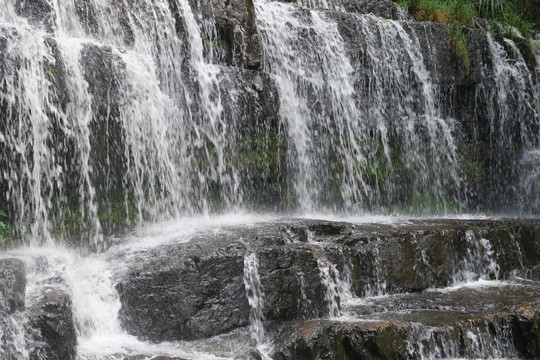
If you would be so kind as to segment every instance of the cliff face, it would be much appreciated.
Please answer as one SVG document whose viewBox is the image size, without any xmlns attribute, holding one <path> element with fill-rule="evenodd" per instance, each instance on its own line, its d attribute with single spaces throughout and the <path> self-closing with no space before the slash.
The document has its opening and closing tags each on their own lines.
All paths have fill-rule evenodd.
<svg viewBox="0 0 540 360">
<path fill-rule="evenodd" d="M 421 213 L 466 211 L 538 213 L 540 207 L 538 178 L 539 114 L 537 40 L 525 40 L 513 30 L 479 21 L 475 29 L 410 21 L 407 11 L 388 1 L 323 3 L 311 9 L 298 4 L 258 1 L 146 1 L 136 4 L 118 0 L 106 2 L 76 0 L 72 2 L 10 0 L 1 5 L 0 30 L 0 160 L 1 168 L 0 197 L 14 222 L 28 224 L 33 237 L 46 238 L 79 231 L 82 223 L 89 238 L 98 238 L 102 230 L 113 231 L 128 220 L 238 208 L 273 210 L 334 211 L 389 211 Z"/>
</svg>

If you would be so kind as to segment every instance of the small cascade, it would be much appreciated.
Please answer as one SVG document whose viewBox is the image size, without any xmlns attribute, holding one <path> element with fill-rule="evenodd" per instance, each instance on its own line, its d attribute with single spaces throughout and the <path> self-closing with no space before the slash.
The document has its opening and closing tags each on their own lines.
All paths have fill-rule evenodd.
<svg viewBox="0 0 540 360">
<path fill-rule="evenodd" d="M 331 263 L 328 259 L 317 258 L 317 263 L 321 277 L 321 281 L 326 290 L 325 297 L 328 304 L 330 318 L 337 318 L 346 314 L 345 304 L 353 298 L 351 289 L 350 278 L 347 274 L 340 274 L 335 265 Z"/>
<path fill-rule="evenodd" d="M 326 289 L 325 296 L 329 309 L 329 318 L 335 318 L 340 316 L 341 300 L 337 283 L 336 279 L 335 266 L 334 268 L 330 262 L 326 263 L 321 259 L 317 259 L 317 262 L 319 269 L 321 277 L 321 281 L 325 288 Z"/>
<path fill-rule="evenodd" d="M 378 239 L 373 245 L 373 251 L 372 249 L 373 257 L 373 265 L 370 266 L 373 270 L 373 278 L 368 281 L 364 290 L 364 296 L 369 297 L 385 295 L 387 292 L 386 288 L 387 288 L 386 282 L 381 263 L 380 250 L 379 252 L 378 242 L 382 240 Z"/>
<path fill-rule="evenodd" d="M 328 305 L 328 316 L 331 318 L 337 318 L 346 314 L 345 306 L 353 297 L 351 286 L 351 282 L 350 269 L 347 268 L 348 264 L 344 262 L 343 267 L 343 271 L 340 272 L 330 259 L 323 249 L 314 246 L 311 251 L 316 260 L 319 271 L 321 282 L 325 289 L 325 298 Z M 313 234 L 307 229 L 308 241 L 314 244 L 313 240 Z M 342 249 L 339 249 L 341 257 L 345 258 Z"/>
<path fill-rule="evenodd" d="M 521 179 L 519 184 L 518 191 L 520 199 L 520 203 L 525 208 L 521 209 L 525 212 L 531 211 L 536 214 L 540 209 L 540 194 L 538 190 L 540 187 L 540 149 L 536 149 L 525 152 L 520 162 L 519 178 Z"/>
<path fill-rule="evenodd" d="M 540 83 L 534 78 L 535 74 L 530 71 L 524 58 L 513 40 L 504 38 L 501 44 L 495 40 L 491 34 L 486 34 L 493 62 L 493 78 L 494 84 L 484 90 L 486 98 L 491 100 L 488 107 L 491 122 L 490 127 L 490 176 L 502 179 L 501 194 L 491 194 L 498 197 L 503 197 L 503 204 L 514 207 L 516 193 L 519 199 L 523 190 L 527 191 L 532 174 L 522 174 L 524 170 L 540 143 L 540 111 L 538 107 L 538 102 L 540 98 Z M 534 209 L 536 196 L 532 196 L 533 202 L 520 200 L 518 210 L 527 213 Z"/>
<path fill-rule="evenodd" d="M 453 278 L 454 284 L 471 282 L 480 280 L 490 280 L 499 279 L 499 266 L 496 262 L 494 256 L 494 252 L 491 247 L 491 243 L 486 239 L 478 239 L 476 234 L 471 230 L 467 230 L 465 233 L 465 242 L 466 252 L 464 258 L 459 261 L 460 268 L 458 269 Z"/>
<path fill-rule="evenodd" d="M 491 321 L 475 322 L 472 321 L 461 324 L 458 328 L 449 327 L 443 328 L 429 327 L 422 324 L 412 324 L 412 330 L 407 341 L 407 351 L 410 358 L 425 360 L 448 358 L 451 359 L 491 359 L 516 358 L 517 353 L 514 347 L 512 338 L 511 327 L 505 319 L 497 319 L 492 322 Z"/>
<path fill-rule="evenodd" d="M 31 304 L 50 288 L 69 294 L 73 305 L 73 315 L 78 337 L 78 356 L 83 359 L 92 359 L 96 356 L 106 356 L 110 350 L 109 346 L 120 339 L 129 337 L 121 328 L 118 312 L 121 306 L 119 299 L 112 282 L 112 274 L 108 264 L 103 257 L 94 255 L 83 258 L 76 254 L 62 249 L 49 249 L 41 250 L 31 249 L 23 254 L 25 260 L 28 280 L 27 297 Z"/>
<path fill-rule="evenodd" d="M 26 336 L 25 324 L 27 320 L 24 314 L 16 313 L 15 314 L 9 315 L 0 320 L 0 358 L 4 359 L 21 360 L 25 360 L 29 358 L 28 346 Z"/>
<path fill-rule="evenodd" d="M 263 296 L 258 269 L 259 265 L 256 253 L 252 253 L 244 257 L 244 283 L 248 300 L 250 307 L 250 330 L 252 339 L 255 343 L 263 359 L 268 360 L 270 359 L 269 353 L 271 349 L 268 340 L 265 335 L 264 326 L 264 317 L 263 308 L 264 310 Z"/>
</svg>

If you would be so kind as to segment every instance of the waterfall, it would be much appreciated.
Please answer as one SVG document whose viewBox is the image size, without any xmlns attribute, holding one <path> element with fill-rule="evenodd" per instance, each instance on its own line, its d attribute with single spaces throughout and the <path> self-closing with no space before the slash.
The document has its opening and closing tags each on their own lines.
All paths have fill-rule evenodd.
<svg viewBox="0 0 540 360">
<path fill-rule="evenodd" d="M 308 2 L 305 6 L 256 0 L 249 24 L 234 24 L 232 40 L 223 35 L 222 10 L 205 1 L 195 8 L 186 0 L 143 1 L 136 4 L 123 0 L 60 1 L 44 0 L 38 12 L 27 2 L 8 0 L 0 4 L 0 72 L 0 119 L 1 211 L 7 211 L 14 236 L 37 244 L 77 237 L 97 249 L 102 248 L 103 237 L 131 224 L 189 215 L 242 210 L 290 209 L 305 213 L 328 212 L 362 213 L 369 212 L 428 214 L 493 208 L 530 213 L 538 207 L 522 199 L 521 193 L 537 193 L 534 171 L 530 172 L 531 156 L 539 145 L 538 84 L 517 39 L 496 40 L 489 34 L 484 41 L 491 54 L 491 63 L 474 70 L 469 83 L 449 86 L 443 74 L 439 45 L 421 42 L 432 30 L 429 25 L 346 12 L 341 2 Z M 471 126 L 464 111 L 452 103 L 462 90 L 474 98 Z M 490 123 L 479 135 L 469 135 L 470 129 Z M 260 55 L 251 49 L 260 45 Z M 477 83 L 478 76 L 488 80 Z"/>
<path fill-rule="evenodd" d="M 516 349 L 529 341 L 531 324 L 537 320 L 536 299 L 539 268 L 535 220 L 436 220 L 364 225 L 357 217 L 366 213 L 431 216 L 465 212 L 528 216 L 540 213 L 540 60 L 533 47 L 539 44 L 503 30 L 495 35 L 480 28 L 462 29 L 451 25 L 388 19 L 361 12 L 375 7 L 374 1 L 322 0 L 273 1 L 267 0 L 38 0 L 0 0 L 0 251 L 24 261 L 26 278 L 16 290 L 7 274 L 0 290 L 21 303 L 0 314 L 0 358 L 23 359 L 38 357 L 50 350 L 42 324 L 62 319 L 69 349 L 80 360 L 135 358 L 162 356 L 205 359 L 248 358 L 310 358 L 309 350 L 327 344 L 349 357 L 357 357 L 356 350 L 376 353 L 381 341 L 412 358 L 469 357 L 514 357 L 535 349 Z M 460 59 L 452 42 L 455 30 L 467 49 L 467 61 Z M 486 312 L 482 301 L 494 294 L 500 296 Z M 312 219 L 314 213 L 330 217 L 335 224 Z M 308 219 L 276 219 L 285 212 Z M 254 212 L 253 217 L 235 217 L 237 212 Z M 261 211 L 273 212 L 263 225 Z M 498 290 L 481 289 L 488 282 Z M 389 5 L 384 13 L 395 18 Z"/>
<path fill-rule="evenodd" d="M 436 100 L 438 94 L 433 85 L 421 54 L 417 50 L 420 46 L 416 35 L 408 33 L 399 22 L 386 20 L 367 15 L 355 17 L 351 20 L 358 30 L 358 40 L 365 47 L 360 55 L 360 63 L 352 65 L 336 19 L 312 10 L 303 9 L 292 5 L 259 1 L 256 5 L 260 30 L 265 43 L 268 70 L 272 74 L 280 92 L 280 112 L 293 154 L 289 159 L 300 209 L 308 212 L 327 207 L 335 210 L 341 202 L 346 209 L 377 208 L 396 201 L 403 193 L 403 182 L 407 176 L 415 177 L 409 185 L 416 197 L 432 196 L 444 206 L 446 200 L 460 201 L 459 194 L 448 194 L 447 189 L 458 185 L 461 180 L 458 174 L 458 157 L 455 144 L 456 120 L 443 116 Z"/>
<path fill-rule="evenodd" d="M 492 36 L 488 33 L 487 38 L 493 61 L 493 77 L 494 85 L 486 89 L 482 89 L 490 100 L 488 108 L 491 121 L 490 128 L 490 176 L 503 178 L 503 185 L 500 191 L 492 195 L 504 198 L 502 203 L 511 208 L 516 198 L 522 198 L 523 191 L 531 191 L 529 186 L 534 184 L 534 171 L 526 170 L 535 150 L 540 146 L 540 111 L 538 107 L 540 96 L 540 85 L 533 72 L 529 69 L 523 56 L 513 40 L 505 38 L 502 43 L 496 42 Z M 517 210 L 527 213 L 534 209 L 536 199 L 536 195 L 532 195 L 527 201 L 520 202 Z M 520 164 L 515 167 L 514 163 Z"/>
<path fill-rule="evenodd" d="M 465 233 L 465 244 L 466 252 L 464 258 L 459 262 L 462 269 L 455 269 L 457 270 L 453 280 L 455 284 L 465 282 L 473 282 L 480 279 L 484 280 L 499 279 L 499 274 L 500 268 L 494 258 L 494 253 L 488 240 L 483 238 L 477 239 L 473 231 L 467 230 Z"/>
<path fill-rule="evenodd" d="M 352 131 L 356 129 L 357 115 L 353 97 L 352 68 L 347 58 L 335 23 L 327 21 L 315 12 L 297 8 L 288 4 L 256 2 L 259 27 L 265 38 L 269 66 L 280 91 L 280 113 L 294 152 L 290 159 L 295 174 L 294 185 L 300 208 L 307 212 L 315 210 L 321 201 L 316 197 L 328 190 L 331 172 L 341 169 L 331 169 L 331 138 L 340 145 L 353 136 Z M 363 156 L 353 138 L 350 147 L 357 150 L 357 156 Z M 346 151 L 345 144 L 339 150 Z M 358 187 L 363 188 L 364 184 L 360 183 Z"/>
<path fill-rule="evenodd" d="M 103 231 L 101 223 L 108 224 L 116 217 L 139 221 L 174 215 L 210 211 L 209 197 L 213 186 L 220 186 L 225 207 L 242 202 L 234 166 L 225 160 L 228 124 L 224 121 L 219 84 L 221 75 L 219 68 L 204 59 L 200 28 L 187 1 L 174 2 L 182 18 L 175 19 L 167 1 L 112 6 L 110 1 L 98 0 L 76 5 L 70 1 L 47 1 L 50 29 L 39 30 L 22 17 L 13 0 L 2 3 L 1 27 L 4 53 L 0 98 L 2 102 L 2 126 L 1 147 L 2 178 L 6 185 L 3 197 L 10 206 L 8 210 L 21 233 L 34 241 L 49 243 L 74 231 L 69 222 L 81 223 L 92 246 L 99 247 Z M 185 21 L 186 34 L 177 34 L 175 21 Z"/>
<path fill-rule="evenodd" d="M 540 186 L 540 149 L 536 149 L 525 152 L 520 162 L 520 174 L 519 176 L 521 180 L 519 186 L 518 191 L 520 195 L 520 202 L 525 207 L 524 211 L 531 210 L 535 212 L 540 209 L 540 193 L 537 191 Z"/>
</svg>

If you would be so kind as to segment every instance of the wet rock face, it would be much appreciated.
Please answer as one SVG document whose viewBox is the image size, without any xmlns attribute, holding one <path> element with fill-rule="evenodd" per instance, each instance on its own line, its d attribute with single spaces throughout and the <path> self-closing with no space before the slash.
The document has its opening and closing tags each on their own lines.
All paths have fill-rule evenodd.
<svg viewBox="0 0 540 360">
<path fill-rule="evenodd" d="M 310 322 L 295 325 L 281 332 L 278 342 L 279 345 L 287 344 L 274 353 L 274 359 L 279 360 L 295 359 L 304 360 L 327 359 L 345 360 L 362 359 L 408 359 L 406 348 L 407 329 L 395 323 L 365 324 L 352 324 L 326 321 Z"/>
<path fill-rule="evenodd" d="M 56 20 L 52 6 L 47 0 L 17 0 L 15 3 L 15 9 L 18 14 L 19 15 L 28 19 L 29 23 L 48 32 L 53 32 L 54 25 Z"/>
<path fill-rule="evenodd" d="M 29 300 L 25 302 L 26 276 L 24 262 L 16 258 L 0 259 L 0 358 L 4 359 L 57 360 L 74 360 L 76 355 L 77 336 L 72 313 L 72 301 L 65 288 L 65 281 L 57 277 L 50 278 L 45 280 L 39 294 L 31 294 Z M 47 266 L 46 259 L 39 257 L 36 261 L 36 269 Z"/>
<path fill-rule="evenodd" d="M 51 360 L 71 360 L 76 358 L 76 352 L 77 336 L 72 313 L 72 304 L 71 299 L 65 291 L 53 287 L 49 287 L 44 289 L 40 296 L 28 310 L 28 315 L 31 332 L 35 345 L 30 354 L 30 360 L 48 359 Z"/>
<path fill-rule="evenodd" d="M 123 305 L 120 315 L 124 318 L 124 325 L 133 333 L 144 338 L 155 340 L 195 339 L 220 334 L 248 324 L 249 309 L 245 295 L 243 280 L 243 256 L 233 249 L 220 251 L 210 254 L 198 254 L 194 256 L 184 256 L 179 252 L 170 252 L 171 257 L 159 254 L 160 259 L 146 264 L 132 272 L 126 280 L 117 286 Z"/>
<path fill-rule="evenodd" d="M 277 331 L 275 359 L 392 359 L 437 358 L 443 355 L 450 358 L 488 358 L 513 357 L 538 358 L 538 332 L 534 325 L 537 320 L 539 288 L 537 284 L 524 283 L 499 287 L 434 291 L 412 294 L 404 294 L 368 299 L 360 305 L 349 309 L 349 316 L 356 318 L 354 322 L 330 321 L 309 321 L 297 324 L 284 323 L 276 324 L 272 330 Z"/>
<path fill-rule="evenodd" d="M 254 70 L 260 70 L 262 61 L 262 44 L 256 26 L 256 17 L 253 0 L 213 0 L 211 3 L 211 9 L 207 9 L 205 16 L 214 19 L 219 40 L 224 50 L 224 59 L 226 63 L 243 67 Z"/>
<path fill-rule="evenodd" d="M 249 309 L 244 279 L 244 256 L 252 251 L 239 238 L 254 240 L 261 246 L 253 249 L 260 260 L 259 271 L 261 285 L 265 292 L 264 317 L 269 320 L 302 319 L 323 316 L 328 312 L 317 264 L 308 248 L 283 246 L 283 239 L 265 236 L 266 232 L 246 231 L 241 229 L 240 233 L 224 234 L 220 236 L 212 235 L 193 244 L 170 246 L 141 255 L 139 261 L 142 265 L 134 265 L 117 286 L 123 306 L 120 313 L 125 327 L 132 333 L 155 341 L 204 338 L 227 332 L 249 324 Z M 298 300 L 306 295 L 310 300 L 309 304 Z"/>
<path fill-rule="evenodd" d="M 9 314 L 24 308 L 25 304 L 25 297 L 26 279 L 24 263 L 19 259 L 9 258 L 7 259 L 0 259 L 0 312 L 8 313 Z"/>
</svg>

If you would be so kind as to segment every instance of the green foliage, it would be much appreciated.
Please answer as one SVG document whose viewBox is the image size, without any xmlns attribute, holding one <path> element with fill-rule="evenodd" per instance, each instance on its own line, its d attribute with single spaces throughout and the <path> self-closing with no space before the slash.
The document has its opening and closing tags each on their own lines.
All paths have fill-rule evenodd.
<svg viewBox="0 0 540 360">
<path fill-rule="evenodd" d="M 510 1 L 506 0 L 479 0 L 476 4 L 476 8 L 480 16 L 487 18 L 495 19 L 501 16 L 506 12 L 510 11 L 513 7 L 513 5 Z"/>
<path fill-rule="evenodd" d="M 502 14 L 498 19 L 512 26 L 506 29 L 507 33 L 510 32 L 510 37 L 515 37 L 518 35 L 512 33 L 513 31 L 512 27 L 516 28 L 517 28 L 522 35 L 528 38 L 530 31 L 534 30 L 534 24 L 525 19 L 522 15 L 514 11 L 507 11 Z"/>
<path fill-rule="evenodd" d="M 55 83 L 56 83 L 56 79 L 55 75 L 57 74 L 57 70 L 55 69 L 49 69 L 47 72 L 47 74 L 52 82 Z"/>
<path fill-rule="evenodd" d="M 0 246 L 4 245 L 10 241 L 10 225 L 2 220 L 0 220 Z M 6 218 L 8 217 L 7 213 L 2 210 L 0 210 L 0 217 L 2 218 Z"/>
<path fill-rule="evenodd" d="M 467 37 L 463 32 L 462 27 L 456 26 L 451 29 L 449 40 L 449 44 L 455 57 L 460 65 L 465 69 L 468 75 L 470 71 L 470 56 L 468 48 L 468 41 Z"/>
<path fill-rule="evenodd" d="M 517 28 L 527 38 L 530 30 L 540 30 L 540 0 L 398 0 L 397 4 L 401 6 L 408 7 L 411 14 L 419 21 L 429 21 L 441 23 L 451 23 L 463 26 L 473 26 L 473 17 L 478 16 L 483 18 L 505 22 Z"/>
<path fill-rule="evenodd" d="M 472 21 L 476 13 L 473 6 L 466 0 L 410 0 L 409 8 L 412 15 L 419 21 L 430 21 L 440 23 L 452 23 L 464 26 L 472 26 Z"/>
</svg>

